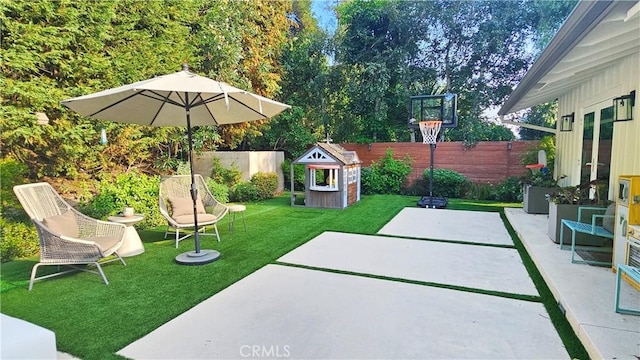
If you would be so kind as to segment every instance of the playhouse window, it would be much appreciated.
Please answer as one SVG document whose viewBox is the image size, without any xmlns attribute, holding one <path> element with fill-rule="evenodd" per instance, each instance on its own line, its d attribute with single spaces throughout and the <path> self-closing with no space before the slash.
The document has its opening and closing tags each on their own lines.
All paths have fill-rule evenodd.
<svg viewBox="0 0 640 360">
<path fill-rule="evenodd" d="M 309 166 L 310 172 L 310 187 L 312 190 L 327 191 L 334 191 L 339 189 L 338 179 L 339 167 L 327 166 Z"/>
<path fill-rule="evenodd" d="M 348 170 L 348 183 L 351 184 L 356 182 L 357 180 L 357 168 L 354 167 L 350 167 Z"/>
</svg>

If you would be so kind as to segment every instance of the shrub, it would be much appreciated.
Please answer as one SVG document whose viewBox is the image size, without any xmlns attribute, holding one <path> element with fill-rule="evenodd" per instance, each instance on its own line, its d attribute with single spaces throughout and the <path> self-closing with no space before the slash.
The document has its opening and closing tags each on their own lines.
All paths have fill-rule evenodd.
<svg viewBox="0 0 640 360">
<path fill-rule="evenodd" d="M 522 187 L 521 183 L 520 178 L 515 176 L 511 176 L 506 179 L 501 183 L 496 186 L 495 193 L 495 200 L 505 202 L 522 202 L 523 200 Z"/>
<path fill-rule="evenodd" d="M 24 164 L 10 158 L 3 159 L 0 159 L 0 195 L 1 203 L 0 210 L 4 218 L 8 220 L 23 221 L 29 221 L 28 217 L 25 212 L 24 212 L 13 191 L 13 187 L 16 185 L 23 184 L 27 182 L 28 167 Z"/>
<path fill-rule="evenodd" d="M 190 163 L 187 161 L 188 162 L 182 161 L 181 161 L 177 163 L 177 164 L 175 172 L 176 175 L 191 175 Z"/>
<path fill-rule="evenodd" d="M 362 190 L 363 194 L 399 194 L 405 181 L 411 170 L 411 165 L 412 159 L 408 156 L 401 160 L 393 159 L 393 150 L 387 149 L 385 156 L 381 157 L 378 162 L 374 161 L 370 167 L 362 169 L 361 174 Z"/>
<path fill-rule="evenodd" d="M 10 222 L 4 219 L 0 218 L 1 235 L 0 244 L 0 262 L 6 262 L 15 259 L 33 256 L 38 254 L 39 250 L 39 243 L 35 227 L 30 224 L 26 224 L 22 222 Z"/>
<path fill-rule="evenodd" d="M 452 198 L 461 198 L 466 192 L 471 183 L 465 176 L 455 171 L 447 169 L 434 169 L 433 182 L 433 195 L 436 196 Z M 426 185 L 426 190 L 425 194 L 429 194 L 429 189 L 430 169 L 426 169 L 424 172 L 424 176 Z"/>
<path fill-rule="evenodd" d="M 256 186 L 252 183 L 248 181 L 243 181 L 245 182 L 241 182 L 234 187 L 231 192 L 231 200 L 235 202 L 243 202 L 256 201 L 258 198 L 258 190 Z"/>
<path fill-rule="evenodd" d="M 228 187 L 231 188 L 238 184 L 242 181 L 242 174 L 235 164 L 232 165 L 230 169 L 225 168 L 221 163 L 220 159 L 214 157 L 212 161 L 213 161 L 213 166 L 211 174 L 211 179 L 219 184 L 224 184 Z"/>
<path fill-rule="evenodd" d="M 258 200 L 262 200 L 269 199 L 274 197 L 276 193 L 278 185 L 278 175 L 275 173 L 266 173 L 258 172 L 252 176 L 251 181 L 254 185 L 256 187 Z"/>
<path fill-rule="evenodd" d="M 142 174 L 136 171 L 131 171 L 126 173 L 122 173 L 116 176 L 115 179 L 101 181 L 98 190 L 98 194 L 86 204 L 81 207 L 81 211 L 89 216 L 100 219 L 106 219 L 108 216 L 115 215 L 121 212 L 123 208 L 129 206 L 134 208 L 136 213 L 140 213 L 145 215 L 145 219 L 140 224 L 141 229 L 160 225 L 165 222 L 158 209 L 159 177 Z"/>
<path fill-rule="evenodd" d="M 229 203 L 229 189 L 227 185 L 218 183 L 213 180 L 214 179 L 209 178 L 205 178 L 206 185 L 209 190 L 213 196 L 218 202 L 223 203 Z"/>
<path fill-rule="evenodd" d="M 305 191 L 305 166 L 302 164 L 295 164 L 294 167 L 294 191 Z M 281 167 L 284 176 L 285 188 L 289 188 L 291 179 L 290 168 L 292 160 L 286 158 L 281 165 Z"/>
<path fill-rule="evenodd" d="M 495 197 L 495 189 L 493 185 L 489 183 L 471 183 L 469 186 L 464 198 L 474 200 L 493 200 Z"/>
</svg>

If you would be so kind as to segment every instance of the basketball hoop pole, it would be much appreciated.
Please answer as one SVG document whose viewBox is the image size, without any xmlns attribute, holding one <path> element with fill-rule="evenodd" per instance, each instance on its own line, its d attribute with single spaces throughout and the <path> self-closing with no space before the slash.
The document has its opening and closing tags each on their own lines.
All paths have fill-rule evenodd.
<svg viewBox="0 0 640 360">
<path fill-rule="evenodd" d="M 428 143 L 430 146 L 430 170 L 429 193 L 429 208 L 435 208 L 433 202 L 433 187 L 434 165 L 434 153 L 437 139 L 437 135 L 443 122 L 437 120 L 435 121 L 422 121 L 419 123 L 421 132 L 423 136 L 423 143 Z"/>
<path fill-rule="evenodd" d="M 433 187 L 434 165 L 434 156 L 435 144 L 431 142 L 430 147 L 430 174 L 429 195 L 430 198 L 429 203 L 429 208 L 434 208 L 433 203 Z"/>
</svg>

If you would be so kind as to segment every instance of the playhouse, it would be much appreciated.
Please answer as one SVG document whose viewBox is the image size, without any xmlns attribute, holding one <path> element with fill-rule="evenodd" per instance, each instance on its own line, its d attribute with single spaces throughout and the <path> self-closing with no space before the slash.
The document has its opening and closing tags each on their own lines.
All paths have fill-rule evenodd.
<svg viewBox="0 0 640 360">
<path fill-rule="evenodd" d="M 291 164 L 291 205 L 295 206 L 294 177 L 294 165 L 299 164 L 305 164 L 305 206 L 321 208 L 345 208 L 360 200 L 361 174 L 361 163 L 355 151 L 348 151 L 339 145 L 330 143 L 319 143 L 308 150 Z"/>
</svg>

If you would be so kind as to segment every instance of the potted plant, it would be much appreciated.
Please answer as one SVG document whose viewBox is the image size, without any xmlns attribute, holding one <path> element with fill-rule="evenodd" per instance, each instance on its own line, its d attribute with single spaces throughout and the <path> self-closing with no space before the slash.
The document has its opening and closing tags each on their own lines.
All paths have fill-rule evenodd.
<svg viewBox="0 0 640 360">
<path fill-rule="evenodd" d="M 527 175 L 521 179 L 523 186 L 523 210 L 528 213 L 533 214 L 548 214 L 549 208 L 548 202 L 546 196 L 554 191 L 558 187 L 556 181 L 553 177 L 553 169 L 555 154 L 555 146 L 553 137 L 549 136 L 542 139 L 538 145 L 529 149 L 522 154 L 521 163 L 530 170 Z"/>
<path fill-rule="evenodd" d="M 548 195 L 557 190 L 557 184 L 549 171 L 545 169 L 541 169 L 540 171 L 534 172 L 533 171 L 522 179 L 523 187 L 523 208 L 526 213 L 533 214 L 548 214 L 549 210 L 549 204 L 547 198 Z"/>
<path fill-rule="evenodd" d="M 550 239 L 556 243 L 560 243 L 560 231 L 564 230 L 564 244 L 570 244 L 571 240 L 571 232 L 565 227 L 561 230 L 561 220 L 564 219 L 578 221 L 578 206 L 590 206 L 605 207 L 607 201 L 604 202 L 600 201 L 598 189 L 599 183 L 595 180 L 576 186 L 560 187 L 548 195 L 548 212 L 549 216 L 548 227 L 548 232 Z M 576 236 L 576 244 L 581 245 L 602 246 L 604 243 L 604 239 L 589 234 L 578 233 Z M 591 189 L 595 189 L 596 199 L 590 199 L 589 194 Z M 590 219 L 581 219 L 585 222 Z"/>
</svg>

